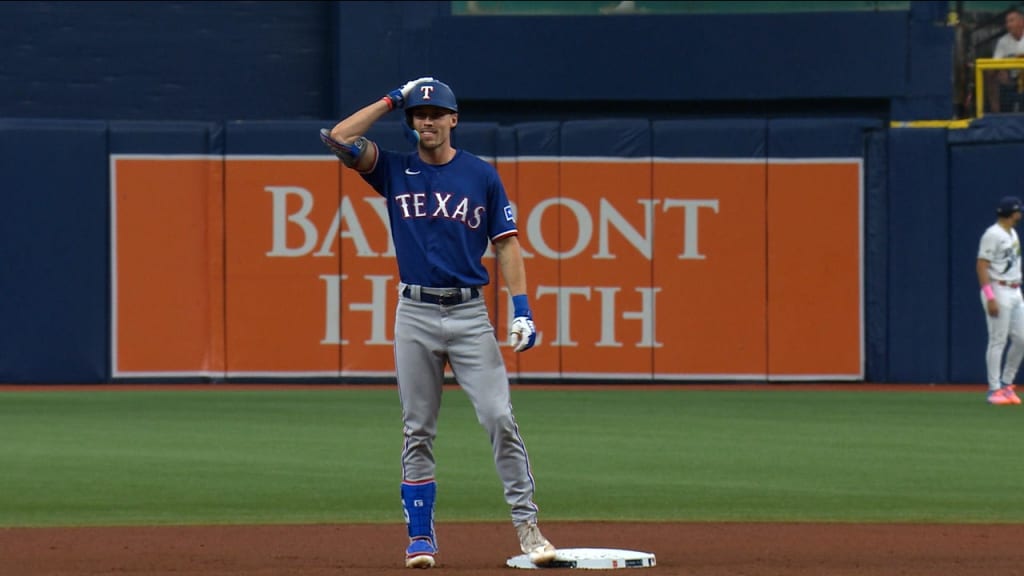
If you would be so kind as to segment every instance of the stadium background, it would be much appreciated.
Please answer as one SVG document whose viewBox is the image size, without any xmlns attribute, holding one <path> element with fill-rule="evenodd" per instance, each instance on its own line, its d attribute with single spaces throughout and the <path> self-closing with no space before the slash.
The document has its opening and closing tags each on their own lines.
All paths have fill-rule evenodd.
<svg viewBox="0 0 1024 576">
<path fill-rule="evenodd" d="M 5 271 L 0 278 L 0 381 L 19 383 L 96 383 L 117 379 L 115 330 L 120 302 L 112 293 L 118 275 L 115 226 L 116 159 L 121 156 L 200 157 L 203 186 L 232 178 L 232 163 L 246 156 L 324 156 L 313 134 L 407 78 L 430 74 L 451 83 L 459 96 L 465 146 L 487 156 L 515 158 L 516 176 L 529 158 L 597 158 L 596 171 L 622 166 L 608 158 L 746 158 L 769 173 L 788 159 L 857 159 L 861 168 L 856 259 L 859 312 L 853 331 L 858 365 L 837 378 L 883 383 L 982 383 L 985 328 L 978 307 L 973 265 L 975 246 L 999 196 L 1020 192 L 1023 123 L 1011 116 L 990 116 L 954 127 L 926 123 L 954 119 L 963 113 L 962 58 L 969 52 L 961 25 L 971 5 L 995 14 L 1004 7 L 970 2 L 823 2 L 815 12 L 794 11 L 789 3 L 772 3 L 775 13 L 730 9 L 729 13 L 605 14 L 598 9 L 611 3 L 572 3 L 597 9 L 591 14 L 462 15 L 465 2 L 169 2 L 135 3 L 14 2 L 0 4 L 0 147 L 4 178 L 2 223 Z M 226 303 L 205 303 L 212 317 L 224 316 L 198 354 L 208 363 L 190 375 L 213 380 L 231 376 L 230 334 L 254 328 L 231 322 Z M 777 311 L 775 318 L 801 318 L 786 341 L 791 357 L 818 358 L 830 335 L 812 333 L 820 308 L 796 306 Z M 815 238 L 772 257 L 801 262 L 809 280 L 835 275 L 798 251 L 822 242 Z M 829 225 L 828 202 L 785 222 L 788 227 Z M 163 350 L 191 336 L 154 329 L 147 350 Z M 763 369 L 743 372 L 743 380 L 772 379 L 771 356 L 764 352 Z M 378 136 L 383 141 L 401 134 L 396 125 L 383 123 Z M 338 351 L 336 379 L 344 379 L 346 359 Z M 171 301 L 151 300 L 149 305 L 179 313 Z M 231 183 L 213 188 L 228 205 Z M 657 380 L 657 358 L 648 361 L 650 380 Z M 771 326 L 765 323 L 763 349 L 770 348 Z M 549 381 L 571 360 L 562 356 Z M 137 188 L 161 175 L 146 172 Z M 766 289 L 767 271 L 752 281 Z M 177 265 L 171 254 L 155 267 Z M 824 353 L 850 351 L 836 343 Z M 208 202 L 207 188 L 192 189 Z M 752 261 L 770 268 L 773 258 Z"/>
</svg>

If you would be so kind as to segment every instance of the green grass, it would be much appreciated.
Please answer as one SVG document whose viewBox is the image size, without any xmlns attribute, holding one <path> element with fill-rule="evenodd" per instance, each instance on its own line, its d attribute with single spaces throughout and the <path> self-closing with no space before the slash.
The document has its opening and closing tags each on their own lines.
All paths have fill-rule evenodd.
<svg viewBox="0 0 1024 576">
<path fill-rule="evenodd" d="M 1011 493 L 1024 474 L 1024 462 L 1017 447 L 1024 428 L 1024 409 L 986 406 L 982 392 L 893 392 L 689 390 L 545 390 L 520 388 L 512 398 L 538 483 L 537 501 L 546 520 L 945 522 L 1024 523 L 1024 512 L 996 495 Z M 211 390 L 32 391 L 0 393 L 0 526 L 351 522 L 402 522 L 399 500 L 401 421 L 395 389 Z M 436 449 L 439 489 L 437 520 L 505 520 L 508 516 L 486 438 L 463 392 L 446 390 Z"/>
</svg>

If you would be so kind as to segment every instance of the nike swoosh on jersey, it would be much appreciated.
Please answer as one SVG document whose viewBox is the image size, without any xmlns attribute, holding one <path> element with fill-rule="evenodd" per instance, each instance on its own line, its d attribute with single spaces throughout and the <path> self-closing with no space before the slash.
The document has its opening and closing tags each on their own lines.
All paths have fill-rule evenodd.
<svg viewBox="0 0 1024 576">
<path fill-rule="evenodd" d="M 407 168 L 406 170 L 405 168 L 405 174 L 410 175 L 417 175 L 421 173 L 420 171 L 413 171 Z"/>
</svg>

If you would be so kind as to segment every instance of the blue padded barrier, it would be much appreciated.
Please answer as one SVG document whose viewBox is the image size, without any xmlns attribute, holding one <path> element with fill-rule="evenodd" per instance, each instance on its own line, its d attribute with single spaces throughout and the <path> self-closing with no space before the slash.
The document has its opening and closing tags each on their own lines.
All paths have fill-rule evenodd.
<svg viewBox="0 0 1024 576">
<path fill-rule="evenodd" d="M 129 153 L 133 154 L 223 154 L 223 124 L 212 122 L 169 122 L 147 121 L 116 121 L 109 124 L 109 145 L 111 154 Z"/>
<path fill-rule="evenodd" d="M 429 41 L 400 51 L 397 47 L 362 58 L 348 56 L 340 60 L 343 73 L 357 79 L 393 67 L 392 61 L 420 60 L 425 52 L 431 75 L 447 80 L 463 99 L 500 99 L 512 97 L 523 100 L 688 101 L 800 98 L 871 98 L 900 92 L 906 83 L 906 61 L 891 55 L 908 53 L 907 11 L 765 14 L 752 15 L 716 14 L 699 15 L 531 17 L 527 16 L 437 18 Z M 356 35 L 351 46 L 361 46 L 360 37 L 377 46 L 377 40 L 410 20 L 397 15 L 390 23 L 383 15 L 371 15 L 372 8 L 345 8 L 339 25 L 342 38 Z M 497 70 L 501 73 L 480 77 L 480 70 Z M 522 42 L 523 29 L 529 29 L 531 41 Z M 366 21 L 381 22 L 377 28 L 366 27 Z M 845 49 L 813 49 L 827 46 Z"/>
<path fill-rule="evenodd" d="M 497 155 L 497 139 L 498 123 L 467 122 L 457 125 L 452 139 L 454 147 L 463 149 L 486 160 L 493 160 Z"/>
<path fill-rule="evenodd" d="M 948 376 L 948 330 L 949 314 L 947 277 L 949 272 L 949 218 L 948 207 L 946 129 L 894 129 L 889 131 L 888 272 L 886 282 L 888 289 L 888 380 L 896 382 L 944 382 Z"/>
<path fill-rule="evenodd" d="M 951 99 L 949 70 L 954 69 L 954 51 L 956 27 L 945 25 L 946 14 L 949 10 L 947 2 L 917 1 L 911 3 L 911 19 L 907 27 L 909 51 L 906 56 L 906 72 L 907 84 L 903 94 L 892 99 L 891 118 L 898 120 L 926 120 L 952 117 L 954 112 Z"/>
<path fill-rule="evenodd" d="M 868 382 L 883 382 L 888 380 L 888 357 L 889 351 L 888 328 L 888 287 L 889 213 L 888 209 L 889 185 L 887 179 L 889 168 L 887 134 L 881 130 L 868 134 L 868 144 L 865 158 L 864 213 L 864 285 L 865 309 L 864 313 L 865 331 L 865 377 Z"/>
<path fill-rule="evenodd" d="M 518 150 L 518 156 L 522 157 L 539 156 L 555 157 L 561 154 L 561 122 L 545 122 L 521 123 L 515 125 Z"/>
<path fill-rule="evenodd" d="M 966 144 L 992 142 L 992 143 L 1018 141 L 1024 141 L 1024 116 L 1014 115 L 1002 115 L 994 114 L 972 121 L 966 129 L 951 130 L 948 135 L 948 141 L 952 144 Z"/>
<path fill-rule="evenodd" d="M 514 158 L 517 154 L 516 129 L 511 126 L 499 126 L 496 130 L 495 140 L 496 142 L 496 153 L 499 158 Z"/>
<path fill-rule="evenodd" d="M 109 373 L 108 349 L 109 345 L 109 195 L 106 122 L 96 121 L 0 120 L 0 170 L 4 175 L 4 206 L 0 213 L 0 242 L 4 272 L 0 277 L 0 317 L 4 326 L 0 333 L 0 382 L 31 383 L 92 383 L 105 381 Z"/>
<path fill-rule="evenodd" d="M 225 150 L 228 155 L 313 155 L 330 154 L 319 138 L 319 129 L 324 128 L 331 129 L 337 121 L 314 121 L 292 122 L 260 121 L 233 121 L 227 123 L 225 129 Z"/>
<path fill-rule="evenodd" d="M 840 118 L 832 119 L 801 118 L 797 119 L 771 119 L 768 123 L 768 148 L 767 155 L 772 158 L 863 157 L 865 150 L 865 133 L 870 130 L 879 130 L 883 127 L 880 121 L 866 118 Z"/>
<path fill-rule="evenodd" d="M 654 155 L 660 157 L 706 158 L 764 158 L 766 151 L 766 137 L 767 121 L 763 119 L 693 119 L 656 121 L 652 123 Z"/>
<path fill-rule="evenodd" d="M 646 157 L 651 156 L 651 137 L 650 122 L 645 119 L 609 119 L 607 120 L 590 120 L 570 121 L 562 123 L 562 153 L 567 156 Z"/>
<path fill-rule="evenodd" d="M 327 48 L 334 29 L 336 2 L 155 2 L 133 3 L 104 1 L 100 2 L 0 2 L 0 51 L 8 55 L 2 67 L 5 80 L 0 85 L 0 116 L 140 120 L 151 119 L 220 121 L 225 118 L 314 118 L 328 110 L 333 96 L 330 90 L 334 55 Z"/>
</svg>

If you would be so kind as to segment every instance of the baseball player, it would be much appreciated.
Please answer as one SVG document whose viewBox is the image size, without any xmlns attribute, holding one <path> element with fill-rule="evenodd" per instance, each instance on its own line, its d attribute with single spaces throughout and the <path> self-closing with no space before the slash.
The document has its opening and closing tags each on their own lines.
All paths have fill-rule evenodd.
<svg viewBox="0 0 1024 576">
<path fill-rule="evenodd" d="M 1013 383 L 1024 356 L 1024 301 L 1020 288 L 1022 279 L 1020 243 L 1015 227 L 1021 221 L 1024 205 L 1018 197 L 1001 198 L 997 211 L 997 221 L 986 229 L 980 240 L 976 270 L 981 289 L 981 303 L 986 312 L 988 339 L 986 358 L 988 385 L 987 402 L 994 405 L 1022 404 L 1020 398 L 1016 395 Z M 1010 345 L 1006 355 L 1005 366 L 1001 369 L 1004 351 L 1009 337 Z"/>
<path fill-rule="evenodd" d="M 526 276 L 511 205 L 494 166 L 468 152 L 454 147 L 451 138 L 458 123 L 458 106 L 452 89 L 443 82 L 427 77 L 411 81 L 344 119 L 331 130 L 321 130 L 321 138 L 346 166 L 357 171 L 386 200 L 400 277 L 395 326 L 394 353 L 404 429 L 401 494 L 409 536 L 405 566 L 425 569 L 434 566 L 438 547 L 433 521 L 436 490 L 433 444 L 437 430 L 445 364 L 449 364 L 456 379 L 473 404 L 478 420 L 490 436 L 495 464 L 523 552 L 537 565 L 550 564 L 557 552 L 536 526 L 538 509 L 533 500 L 535 485 L 526 449 L 512 411 L 508 376 L 482 292 L 490 277 L 481 260 L 489 242 L 494 246 L 498 265 L 512 297 L 515 312 L 508 339 L 517 353 L 535 345 L 535 329 L 528 301 Z M 404 109 L 406 133 L 418 144 L 415 152 L 401 153 L 383 150 L 363 136 L 376 121 L 395 109 Z"/>
</svg>

